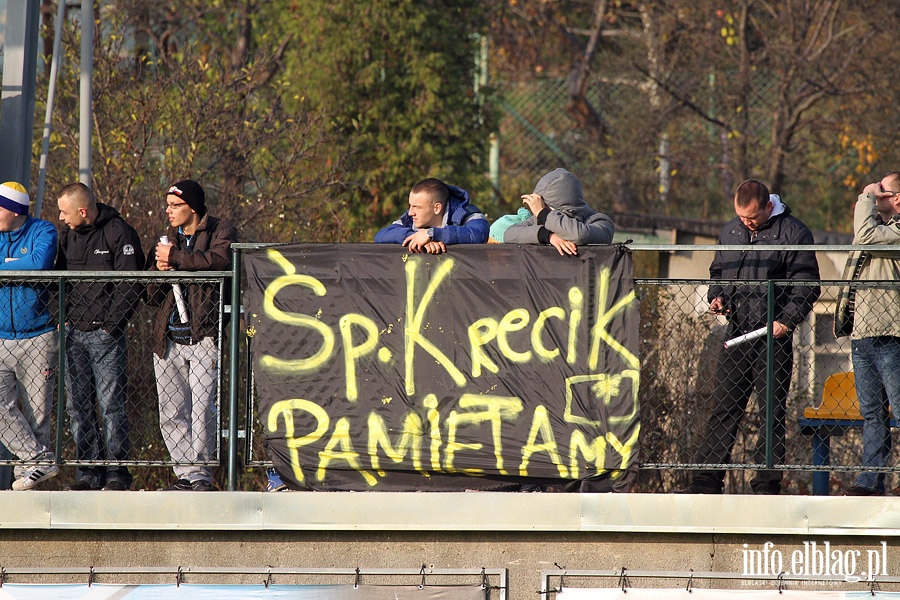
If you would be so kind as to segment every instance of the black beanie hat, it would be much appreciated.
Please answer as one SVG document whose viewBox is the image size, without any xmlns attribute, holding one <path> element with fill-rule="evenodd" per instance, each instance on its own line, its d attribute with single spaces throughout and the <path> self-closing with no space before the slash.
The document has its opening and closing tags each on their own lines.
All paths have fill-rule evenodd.
<svg viewBox="0 0 900 600">
<path fill-rule="evenodd" d="M 206 212 L 205 197 L 205 193 L 200 184 L 192 180 L 183 180 L 176 183 L 169 188 L 167 194 L 175 195 L 184 200 L 193 211 L 202 217 Z"/>
</svg>

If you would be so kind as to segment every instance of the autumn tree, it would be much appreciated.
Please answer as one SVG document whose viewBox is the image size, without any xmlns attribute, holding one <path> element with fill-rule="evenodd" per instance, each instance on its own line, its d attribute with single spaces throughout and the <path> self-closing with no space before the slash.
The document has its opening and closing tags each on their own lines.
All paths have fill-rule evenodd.
<svg viewBox="0 0 900 600">
<path fill-rule="evenodd" d="M 889 3 L 723 0 L 507 0 L 503 2 L 382 0 L 365 3 L 341 1 L 105 0 L 99 3 L 95 64 L 95 187 L 102 198 L 152 224 L 161 182 L 189 173 L 205 181 L 217 206 L 260 239 L 309 240 L 364 240 L 402 209 L 410 185 L 424 176 L 438 176 L 470 189 L 481 208 L 493 209 L 485 175 L 488 137 L 497 127 L 498 108 L 529 127 L 521 137 L 501 140 L 506 178 L 502 196 L 515 201 L 543 172 L 510 166 L 510 156 L 552 146 L 545 170 L 566 165 L 581 177 L 587 194 L 598 209 L 717 218 L 729 215 L 728 195 L 738 181 L 751 175 L 765 180 L 816 226 L 840 227 L 846 220 L 845 204 L 859 184 L 898 163 L 900 145 L 886 132 L 899 115 L 882 82 L 892 80 L 896 53 L 887 28 L 900 10 Z M 70 69 L 60 87 L 48 189 L 74 178 L 76 131 L 76 74 Z M 554 86 L 563 92 L 558 105 L 535 101 L 541 113 L 564 125 L 545 130 L 535 115 L 513 114 L 507 101 L 483 86 L 477 61 L 489 47 L 490 81 L 508 92 L 515 86 L 536 98 Z M 68 27 L 66 68 L 77 68 L 77 27 Z"/>
<path fill-rule="evenodd" d="M 243 18 L 232 19 L 231 3 L 185 3 L 169 15 L 168 3 L 114 2 L 102 4 L 94 53 L 94 124 L 93 187 L 99 199 L 117 208 L 149 240 L 164 226 L 164 188 L 168 183 L 187 176 L 199 180 L 207 189 L 212 211 L 235 222 L 246 241 L 337 240 L 347 236 L 340 207 L 327 202 L 329 188 L 339 183 L 344 162 L 330 152 L 333 145 L 323 116 L 301 101 L 285 106 L 289 94 L 281 65 L 286 40 L 253 34 Z M 78 26 L 76 13 L 66 29 L 66 57 L 55 114 L 47 195 L 75 178 L 78 127 L 77 114 Z M 242 17 L 255 19 L 255 3 L 247 1 Z"/>
<path fill-rule="evenodd" d="M 492 12 L 492 34 L 501 51 L 494 55 L 497 74 L 515 81 L 565 78 L 569 84 L 569 100 L 558 109 L 569 113 L 571 131 L 565 134 L 566 150 L 602 208 L 704 217 L 726 217 L 731 207 L 724 201 L 738 181 L 751 176 L 765 180 L 805 214 L 813 213 L 813 226 L 836 226 L 835 213 L 845 222 L 846 211 L 838 207 L 851 192 L 846 186 L 878 163 L 896 163 L 900 147 L 887 137 L 869 146 L 866 128 L 896 121 L 896 107 L 878 91 L 879 81 L 892 75 L 896 63 L 885 24 L 895 21 L 898 9 L 891 4 L 849 3 L 836 0 L 769 2 L 761 0 L 636 2 L 597 0 L 589 3 L 566 0 L 507 0 Z"/>
</svg>

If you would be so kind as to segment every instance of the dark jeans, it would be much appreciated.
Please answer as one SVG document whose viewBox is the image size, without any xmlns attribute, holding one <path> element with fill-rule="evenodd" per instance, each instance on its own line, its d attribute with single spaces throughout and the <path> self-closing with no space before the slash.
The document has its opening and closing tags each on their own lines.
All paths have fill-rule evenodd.
<svg viewBox="0 0 900 600">
<path fill-rule="evenodd" d="M 891 454 L 891 440 L 890 423 L 891 413 L 900 418 L 900 338 L 891 336 L 881 336 L 851 341 L 851 346 L 856 388 L 860 411 L 864 419 L 863 428 L 863 465 L 873 467 L 885 467 L 889 465 Z M 857 478 L 856 485 L 884 494 L 885 489 L 885 472 L 863 472 Z"/>
<path fill-rule="evenodd" d="M 761 415 L 766 413 L 766 385 L 767 339 L 763 338 L 727 349 L 722 350 L 716 370 L 714 399 L 715 403 L 707 424 L 706 434 L 699 447 L 697 461 L 701 464 L 727 464 L 731 462 L 731 452 L 752 391 L 756 389 Z M 774 341 L 773 402 L 773 464 L 783 464 L 785 457 L 785 430 L 786 400 L 789 388 L 793 361 L 791 335 Z M 696 472 L 693 486 L 721 491 L 724 485 L 725 470 L 705 470 Z M 783 472 L 776 470 L 760 470 L 750 482 L 754 490 L 779 490 Z M 753 461 L 758 464 L 765 464 L 766 430 L 762 423 L 753 455 Z"/>
<path fill-rule="evenodd" d="M 67 410 L 76 450 L 76 461 L 119 461 L 128 459 L 130 448 L 128 419 L 126 409 L 126 341 L 123 333 L 110 334 L 100 329 L 93 331 L 80 331 L 68 325 L 66 344 L 66 374 Z M 97 488 L 114 479 L 130 487 L 132 478 L 127 467 L 120 465 L 101 466 L 79 465 L 76 472 L 76 480 L 88 480 Z"/>
</svg>

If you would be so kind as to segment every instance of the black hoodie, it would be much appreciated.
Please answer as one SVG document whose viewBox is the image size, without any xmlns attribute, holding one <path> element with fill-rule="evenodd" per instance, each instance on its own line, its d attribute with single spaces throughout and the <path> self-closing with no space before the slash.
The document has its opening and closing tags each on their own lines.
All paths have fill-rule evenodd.
<svg viewBox="0 0 900 600">
<path fill-rule="evenodd" d="M 97 202 L 98 216 L 93 223 L 79 226 L 74 229 L 65 228 L 60 234 L 56 268 L 60 270 L 83 271 L 141 271 L 145 263 L 138 233 L 123 220 L 116 209 Z M 106 281 L 82 281 L 72 280 L 67 288 L 65 321 L 82 330 L 95 330 L 101 328 L 110 332 L 124 330 L 140 298 L 142 290 L 140 284 Z"/>
</svg>

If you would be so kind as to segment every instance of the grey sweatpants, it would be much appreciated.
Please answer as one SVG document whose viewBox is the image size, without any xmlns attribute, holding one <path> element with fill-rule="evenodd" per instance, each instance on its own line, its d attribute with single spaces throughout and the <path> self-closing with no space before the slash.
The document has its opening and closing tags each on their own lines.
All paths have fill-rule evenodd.
<svg viewBox="0 0 900 600">
<path fill-rule="evenodd" d="M 50 445 L 50 421 L 58 364 L 58 333 L 54 330 L 31 338 L 23 339 L 0 339 L 0 440 L 15 456 L 24 461 L 54 461 L 54 455 Z M 15 470 L 17 476 L 28 467 L 17 466 Z"/>
<path fill-rule="evenodd" d="M 218 408 L 216 402 L 220 357 L 218 348 L 212 337 L 206 337 L 194 345 L 183 345 L 168 341 L 164 358 L 154 355 L 154 364 L 159 400 L 159 413 L 161 434 L 172 459 L 176 464 L 173 469 L 176 477 L 194 482 L 200 480 L 212 481 L 212 474 L 209 466 L 196 463 L 210 463 L 217 455 Z"/>
</svg>

